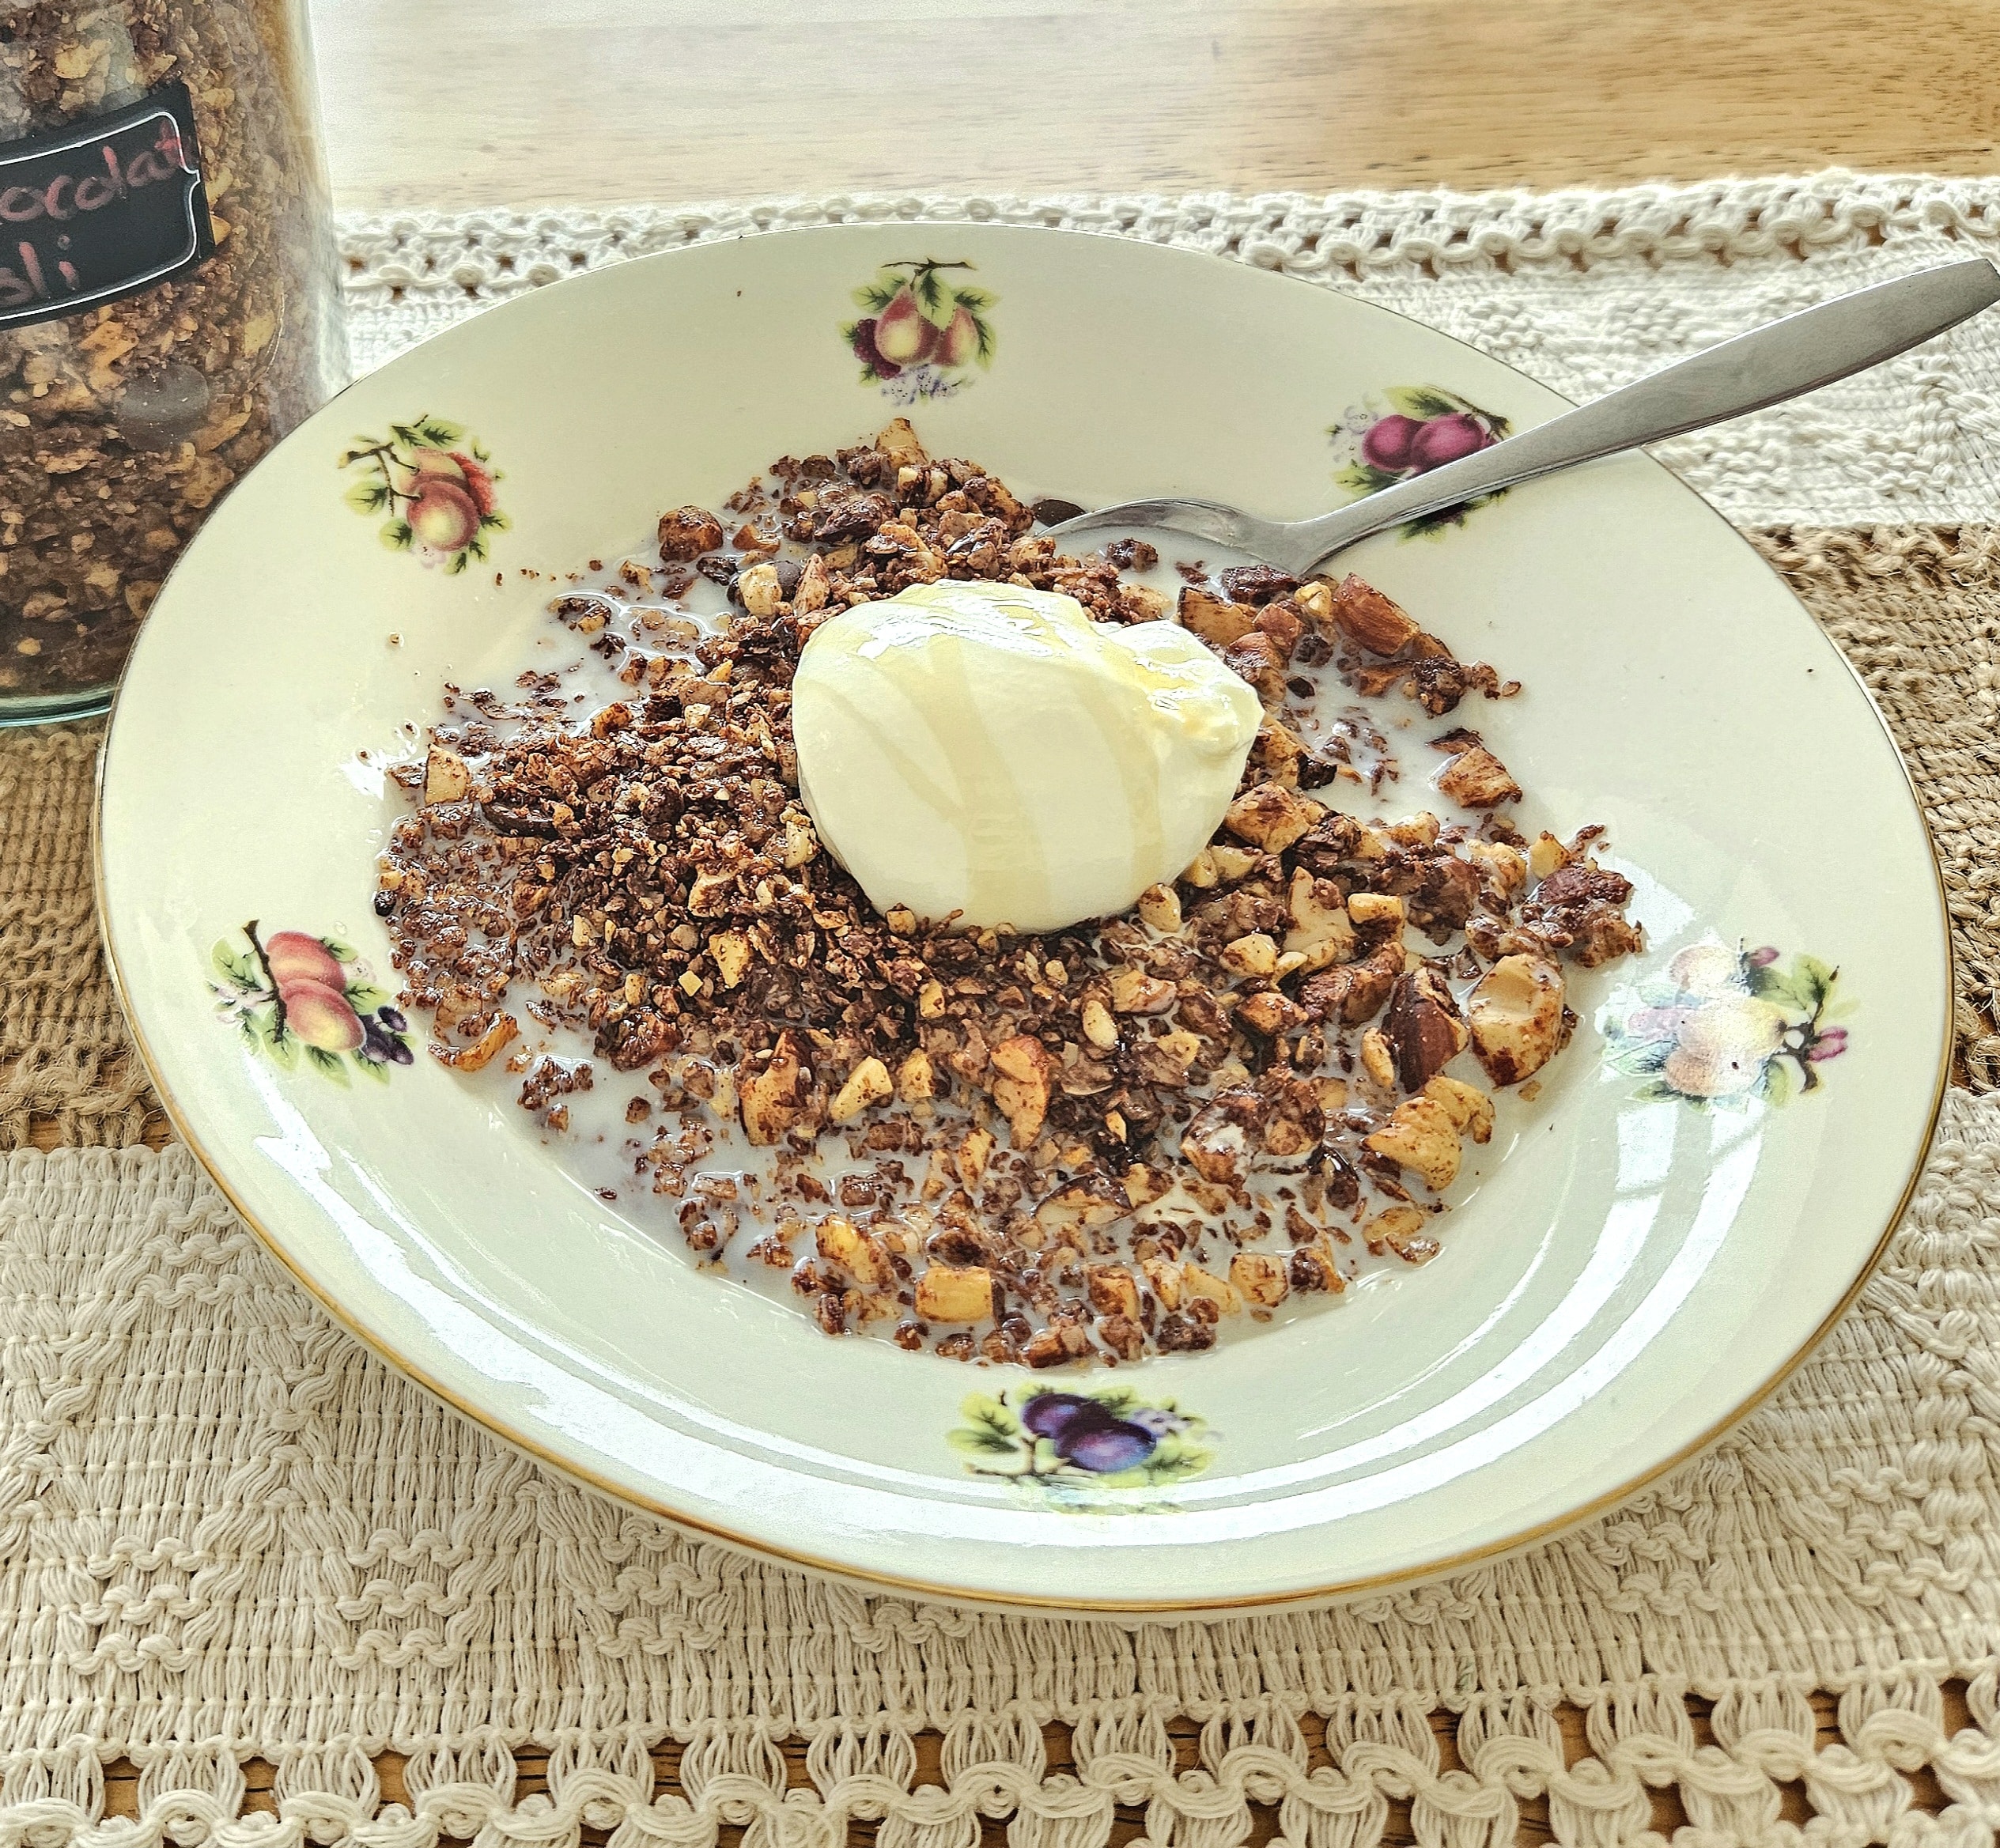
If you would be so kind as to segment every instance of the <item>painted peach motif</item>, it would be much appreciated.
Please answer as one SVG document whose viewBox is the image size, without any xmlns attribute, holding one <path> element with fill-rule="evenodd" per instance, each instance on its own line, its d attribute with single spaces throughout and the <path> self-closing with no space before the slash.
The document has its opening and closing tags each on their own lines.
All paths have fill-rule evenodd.
<svg viewBox="0 0 2000 1848">
<path fill-rule="evenodd" d="M 389 516 L 380 530 L 381 542 L 391 549 L 411 550 L 425 563 L 456 574 L 487 557 L 487 534 L 506 529 L 510 521 L 498 508 L 496 483 L 501 478 L 486 452 L 459 426 L 426 414 L 410 424 L 392 424 L 385 438 L 362 437 L 339 459 L 342 469 L 360 468 L 365 472 L 347 493 L 347 503 L 360 512 Z"/>
<path fill-rule="evenodd" d="M 303 1061 L 344 1085 L 352 1068 L 385 1081 L 390 1065 L 412 1064 L 414 1052 L 406 1019 L 351 948 L 335 939 L 285 929 L 263 937 L 255 919 L 242 928 L 247 949 L 239 949 L 225 939 L 213 947 L 211 988 L 219 1016 L 234 1022 L 250 1049 L 287 1070 Z"/>
</svg>

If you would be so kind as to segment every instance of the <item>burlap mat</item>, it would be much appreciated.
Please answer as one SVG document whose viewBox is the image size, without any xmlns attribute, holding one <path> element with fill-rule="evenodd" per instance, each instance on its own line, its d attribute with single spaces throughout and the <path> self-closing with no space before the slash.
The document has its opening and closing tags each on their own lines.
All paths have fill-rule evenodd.
<svg viewBox="0 0 2000 1848">
<path fill-rule="evenodd" d="M 1888 721 L 1919 788 L 1945 871 L 1959 967 L 1957 1077 L 1978 1090 L 2000 1088 L 2000 535 L 1987 528 L 1895 527 L 1865 531 L 1777 528 L 1752 535 L 1862 674 Z M 120 1146 L 139 1141 L 158 1109 L 131 1055 L 100 958 L 93 915 L 89 841 L 94 758 L 101 726 L 0 734 L 0 1146 Z"/>
</svg>

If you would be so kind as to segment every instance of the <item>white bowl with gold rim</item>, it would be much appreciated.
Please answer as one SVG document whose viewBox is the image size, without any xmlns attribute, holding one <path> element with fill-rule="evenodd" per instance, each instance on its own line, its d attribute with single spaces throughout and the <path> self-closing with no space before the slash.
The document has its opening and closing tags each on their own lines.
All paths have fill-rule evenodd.
<svg viewBox="0 0 2000 1848">
<path fill-rule="evenodd" d="M 1348 561 L 1449 638 L 1526 685 L 1477 722 L 1530 790 L 1523 826 L 1605 822 L 1650 941 L 1638 962 L 1578 977 L 1576 1040 L 1458 1182 L 1439 1260 L 1216 1350 L 1061 1381 L 822 1336 L 803 1316 L 694 1270 L 682 1252 L 569 1177 L 521 1111 L 406 1046 L 371 898 L 374 856 L 399 807 L 382 794 L 381 765 L 407 755 L 444 683 L 510 683 L 546 611 L 548 573 L 637 547 L 664 507 L 716 501 L 776 455 L 849 444 L 905 410 L 936 448 L 1082 503 L 1174 492 L 1302 517 L 1383 473 L 1560 410 L 1557 396 L 1472 350 L 1387 312 L 1262 271 L 1120 239 L 932 223 L 788 232 L 640 260 L 523 297 L 438 338 L 357 384 L 272 453 L 220 507 L 168 582 L 132 655 L 105 750 L 97 840 L 106 943 L 139 1045 L 175 1122 L 245 1218 L 333 1313 L 411 1374 L 506 1438 L 607 1491 L 762 1554 L 950 1598 L 1129 1612 L 1212 1610 L 1333 1596 L 1492 1555 L 1609 1503 L 1707 1441 L 1781 1379 L 1851 1298 L 1909 1196 L 1934 1124 L 1947 1067 L 1949 966 L 1941 887 L 1923 824 L 1893 748 L 1856 679 L 1783 585 L 1720 518 L 1651 461 L 1631 456 L 1520 489 L 1432 536 L 1371 540 Z M 329 996 L 325 1048 L 278 1059 L 258 1038 L 250 924 Z M 1124 1396 L 1106 1414 L 1140 1434 L 1095 1470 L 1019 1427 L 1025 1399 L 1048 1386 Z M 955 293 L 939 336 L 886 335 L 906 365 L 859 365 L 852 325 L 920 263 Z M 371 1017 L 365 1048 L 348 1052 L 342 1007 Z M 428 480 L 384 470 L 422 449 Z M 372 480 L 414 489 L 384 507 Z"/>
</svg>

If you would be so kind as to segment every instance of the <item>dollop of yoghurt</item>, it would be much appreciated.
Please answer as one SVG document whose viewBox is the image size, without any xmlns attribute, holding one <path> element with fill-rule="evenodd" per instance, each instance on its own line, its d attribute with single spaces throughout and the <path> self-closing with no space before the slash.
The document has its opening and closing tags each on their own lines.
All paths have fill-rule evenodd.
<svg viewBox="0 0 2000 1848">
<path fill-rule="evenodd" d="M 1233 796 L 1261 717 L 1257 695 L 1193 633 L 1165 621 L 1125 626 L 1094 622 L 1072 597 L 1007 584 L 945 580 L 848 609 L 816 629 L 803 651 L 793 684 L 792 717 L 801 796 L 822 841 L 882 912 L 901 905 L 925 919 L 1040 933 L 1126 909 L 1151 884 L 1174 879 L 1207 844 Z"/>
</svg>

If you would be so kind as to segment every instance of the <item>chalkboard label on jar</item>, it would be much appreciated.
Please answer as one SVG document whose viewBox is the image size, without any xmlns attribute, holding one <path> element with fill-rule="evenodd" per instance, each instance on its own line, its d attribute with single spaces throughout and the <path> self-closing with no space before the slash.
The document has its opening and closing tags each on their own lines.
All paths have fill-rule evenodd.
<svg viewBox="0 0 2000 1848">
<path fill-rule="evenodd" d="M 149 290 L 199 265 L 215 248 L 188 90 L 176 82 L 126 108 L 0 147 L 0 329 L 56 318 Z"/>
</svg>

